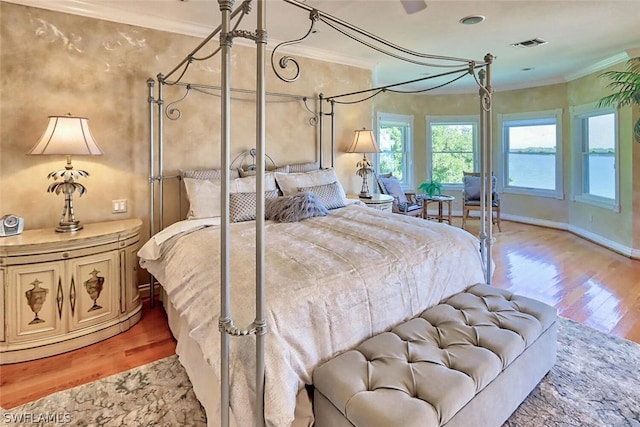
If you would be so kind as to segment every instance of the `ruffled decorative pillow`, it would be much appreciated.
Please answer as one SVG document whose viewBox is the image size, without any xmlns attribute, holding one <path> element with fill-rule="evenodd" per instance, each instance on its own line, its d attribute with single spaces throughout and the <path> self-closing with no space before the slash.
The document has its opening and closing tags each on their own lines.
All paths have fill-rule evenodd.
<svg viewBox="0 0 640 427">
<path fill-rule="evenodd" d="M 324 216 L 328 214 L 328 210 L 315 194 L 310 192 L 301 192 L 293 194 L 265 200 L 265 219 L 280 222 L 296 222 L 305 219 L 317 216 Z"/>
</svg>

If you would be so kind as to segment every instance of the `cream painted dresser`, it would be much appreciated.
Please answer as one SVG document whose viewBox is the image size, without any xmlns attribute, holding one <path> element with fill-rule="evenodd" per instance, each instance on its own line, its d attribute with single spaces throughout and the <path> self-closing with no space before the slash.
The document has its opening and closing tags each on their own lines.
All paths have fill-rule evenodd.
<svg viewBox="0 0 640 427">
<path fill-rule="evenodd" d="M 141 220 L 137 219 L 84 224 L 84 229 L 71 233 L 57 233 L 53 229 L 29 230 L 19 235 L 0 238 L 0 364 L 19 362 L 53 355 L 82 347 L 110 337 L 127 330 L 140 319 L 142 307 L 137 284 L 137 253 L 140 243 Z"/>
</svg>

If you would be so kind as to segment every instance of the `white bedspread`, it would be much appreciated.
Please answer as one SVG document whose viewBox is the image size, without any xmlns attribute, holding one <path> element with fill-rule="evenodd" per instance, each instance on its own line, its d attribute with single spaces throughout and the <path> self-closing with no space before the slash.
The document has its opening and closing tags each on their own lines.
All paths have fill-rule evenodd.
<svg viewBox="0 0 640 427">
<path fill-rule="evenodd" d="M 359 206 L 348 206 L 332 211 L 327 217 L 318 217 L 295 223 L 266 223 L 267 336 L 266 341 L 265 416 L 267 425 L 280 427 L 289 425 L 293 419 L 297 392 L 306 384 L 311 384 L 314 367 L 369 337 L 393 326 L 473 284 L 485 281 L 477 238 L 463 230 L 443 224 Z M 152 273 L 166 290 L 172 302 L 188 323 L 191 335 L 200 345 L 207 359 L 219 376 L 220 335 L 217 323 L 220 311 L 219 226 L 208 226 L 164 240 L 157 260 L 141 259 L 141 265 Z M 252 324 L 255 314 L 255 222 L 231 224 L 232 313 L 236 325 L 242 327 Z M 255 337 L 231 338 L 231 406 L 240 427 L 252 426 L 255 353 Z M 151 239 L 140 252 L 142 257 L 157 242 Z"/>
</svg>

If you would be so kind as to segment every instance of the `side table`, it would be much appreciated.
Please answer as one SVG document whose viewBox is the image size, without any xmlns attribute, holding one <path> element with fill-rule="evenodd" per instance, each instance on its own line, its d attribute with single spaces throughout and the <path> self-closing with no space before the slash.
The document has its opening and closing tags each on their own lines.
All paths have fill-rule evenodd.
<svg viewBox="0 0 640 427">
<path fill-rule="evenodd" d="M 421 195 L 419 199 L 422 200 L 422 219 L 431 219 L 428 215 L 428 205 L 434 202 L 438 204 L 438 212 L 437 216 L 432 219 L 435 219 L 441 223 L 447 221 L 450 226 L 451 224 L 451 217 L 452 209 L 451 204 L 455 199 L 455 197 L 447 195 L 437 195 L 431 196 L 425 195 Z M 443 205 L 445 202 L 447 205 L 447 215 L 445 219 L 443 212 Z"/>
<path fill-rule="evenodd" d="M 346 196 L 350 199 L 354 199 L 359 200 L 364 203 L 369 207 L 379 210 L 387 212 L 392 212 L 392 208 L 394 199 L 392 196 L 383 194 L 372 194 L 370 198 L 362 198 L 355 194 L 350 194 Z"/>
</svg>

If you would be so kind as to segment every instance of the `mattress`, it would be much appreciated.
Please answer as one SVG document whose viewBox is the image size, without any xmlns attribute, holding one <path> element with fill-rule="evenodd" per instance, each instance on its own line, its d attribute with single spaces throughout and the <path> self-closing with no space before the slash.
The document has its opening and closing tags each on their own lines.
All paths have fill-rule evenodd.
<svg viewBox="0 0 640 427">
<path fill-rule="evenodd" d="M 448 225 L 381 211 L 357 205 L 332 210 L 329 215 L 292 223 L 266 222 L 265 229 L 267 320 L 265 390 L 264 400 L 266 424 L 270 426 L 289 426 L 295 418 L 297 399 L 306 384 L 311 384 L 314 367 L 372 336 L 390 328 L 471 285 L 484 282 L 484 267 L 480 256 L 478 239 L 465 231 Z M 156 277 L 166 291 L 168 298 L 186 324 L 186 334 L 197 343 L 215 378 L 219 378 L 220 335 L 218 330 L 220 266 L 220 228 L 214 220 L 211 224 L 179 225 L 177 235 L 164 234 L 161 239 L 152 238 L 140 251 L 141 265 Z M 233 321 L 239 326 L 251 325 L 255 315 L 255 222 L 231 223 L 231 296 Z M 251 391 L 255 389 L 255 336 L 231 338 L 230 403 L 238 427 L 251 426 L 255 399 Z M 211 384 L 212 388 L 219 389 L 219 384 Z"/>
</svg>

